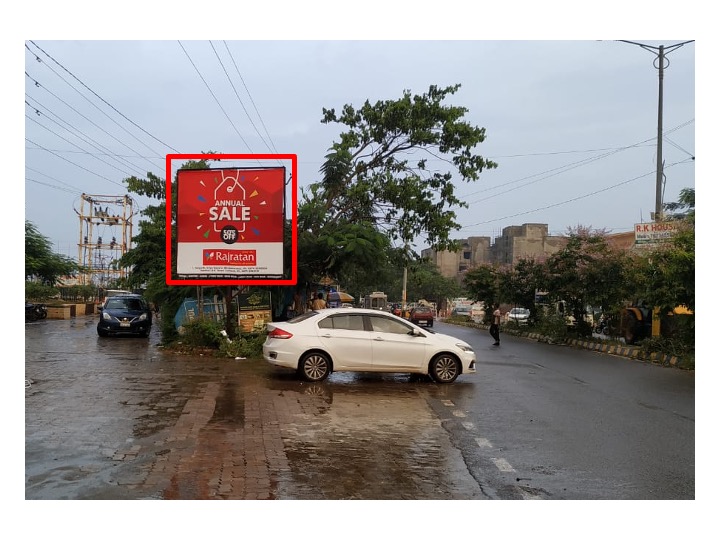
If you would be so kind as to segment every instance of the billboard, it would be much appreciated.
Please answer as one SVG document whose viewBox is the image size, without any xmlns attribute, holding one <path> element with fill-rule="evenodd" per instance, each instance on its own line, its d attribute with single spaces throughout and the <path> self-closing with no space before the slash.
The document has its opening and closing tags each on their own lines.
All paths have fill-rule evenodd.
<svg viewBox="0 0 720 540">
<path fill-rule="evenodd" d="M 271 293 L 268 291 L 257 291 L 252 293 L 240 293 L 238 299 L 239 310 L 238 323 L 243 333 L 264 332 L 266 329 L 266 323 L 272 321 L 271 298 Z"/>
<path fill-rule="evenodd" d="M 286 215 L 285 187 L 287 170 L 284 166 L 272 167 L 245 167 L 198 169 L 181 169 L 177 171 L 176 202 L 176 256 L 174 261 L 175 279 L 172 273 L 170 234 L 167 238 L 167 283 L 171 285 L 195 285 L 294 284 L 296 280 L 296 196 L 293 189 L 292 223 L 293 233 L 292 279 L 284 279 L 285 261 L 284 235 Z M 167 181 L 168 200 L 171 199 L 172 183 Z M 167 218 L 168 232 L 173 225 L 169 214 Z M 174 155 L 175 160 L 188 157 L 184 155 Z M 172 177 L 168 163 L 168 178 Z M 222 158 L 227 155 L 213 155 Z M 293 188 L 296 183 L 293 176 Z"/>
<path fill-rule="evenodd" d="M 645 223 L 635 224 L 634 228 L 635 232 L 635 244 L 645 244 L 656 243 L 669 240 L 677 233 L 677 227 L 675 223 L 671 222 L 652 222 L 650 223 Z"/>
</svg>

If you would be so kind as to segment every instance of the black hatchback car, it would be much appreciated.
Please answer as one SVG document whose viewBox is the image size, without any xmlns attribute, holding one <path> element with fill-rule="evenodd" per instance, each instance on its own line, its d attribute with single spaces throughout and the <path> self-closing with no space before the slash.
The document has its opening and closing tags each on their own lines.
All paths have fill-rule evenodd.
<svg viewBox="0 0 720 540">
<path fill-rule="evenodd" d="M 97 327 L 97 334 L 102 337 L 125 334 L 146 337 L 150 334 L 152 323 L 152 311 L 143 297 L 139 295 L 122 295 L 107 298 L 104 305 L 100 309 L 100 317 Z"/>
</svg>

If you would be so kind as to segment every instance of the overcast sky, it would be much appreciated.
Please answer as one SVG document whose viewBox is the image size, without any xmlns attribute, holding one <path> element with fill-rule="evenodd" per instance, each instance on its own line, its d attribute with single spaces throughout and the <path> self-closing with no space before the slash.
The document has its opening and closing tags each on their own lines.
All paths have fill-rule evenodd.
<svg viewBox="0 0 720 540">
<path fill-rule="evenodd" d="M 123 195 L 123 178 L 150 171 L 163 177 L 165 153 L 196 153 L 211 150 L 227 153 L 297 153 L 299 187 L 319 180 L 323 159 L 342 127 L 321 124 L 322 109 L 400 98 L 404 89 L 423 94 L 430 85 L 462 87 L 448 102 L 468 108 L 466 121 L 486 129 L 487 139 L 476 150 L 500 165 L 471 184 L 457 182 L 459 195 L 470 207 L 456 210 L 462 229 L 453 236 L 499 236 L 504 227 L 526 223 L 547 223 L 551 234 L 562 234 L 578 224 L 615 232 L 631 231 L 634 224 L 649 220 L 655 205 L 659 76 L 653 64 L 657 52 L 619 41 L 260 41 L 209 40 L 115 41 L 25 41 L 25 213 L 63 254 L 77 256 L 79 194 Z M 665 163 L 664 201 L 675 201 L 681 188 L 695 187 L 695 42 L 668 52 L 663 87 L 663 159 Z M 687 40 L 638 41 L 654 48 Z M 443 168 L 443 161 L 431 160 L 430 167 Z M 149 201 L 135 196 L 141 208 Z M 415 247 L 427 247 L 421 236 Z"/>
<path fill-rule="evenodd" d="M 405 88 L 420 94 L 432 86 L 462 85 L 450 102 L 468 108 L 466 120 L 488 131 L 479 153 L 500 163 L 474 184 L 458 186 L 470 209 L 457 211 L 462 228 L 454 237 L 499 235 L 505 226 L 546 222 L 552 235 L 581 224 L 620 233 L 649 218 L 655 206 L 658 109 L 658 76 L 654 53 L 618 39 L 665 46 L 699 38 L 714 18 L 706 2 L 628 1 L 608 0 L 599 5 L 573 1 L 478 3 L 450 0 L 439 3 L 374 1 L 361 2 L 174 3 L 128 1 L 116 5 L 85 1 L 25 3 L 6 13 L 2 58 L 11 99 L 0 100 L 11 129 L 1 131 L 9 165 L 10 201 L 24 200 L 24 215 L 64 254 L 76 257 L 79 227 L 76 211 L 80 194 L 124 194 L 122 178 L 149 170 L 164 177 L 164 155 L 169 152 L 191 153 L 212 150 L 228 153 L 269 152 L 298 154 L 300 187 L 318 180 L 324 155 L 340 133 L 338 127 L 320 124 L 323 109 L 399 98 Z M 446 508 L 457 520 L 443 525 L 460 530 L 531 531 L 534 537 L 572 538 L 578 529 L 589 538 L 602 538 L 621 522 L 624 531 L 678 533 L 701 522 L 698 507 L 682 506 L 683 520 L 658 518 L 675 514 L 676 506 L 651 507 L 652 519 L 635 520 L 632 507 L 613 505 L 608 514 L 616 518 L 598 522 L 590 509 L 565 501 L 558 506 L 524 509 L 518 522 L 515 507 L 493 507 L 500 519 L 487 520 L 487 515 L 465 515 L 470 506 Z M 663 200 L 674 201 L 682 188 L 695 187 L 696 89 L 706 134 L 714 127 L 716 86 L 710 69 L 696 88 L 696 42 L 670 52 L 664 76 L 663 153 L 666 180 Z M 699 222 L 710 217 L 714 187 L 708 179 L 698 192 Z M 16 206 L 2 216 L 13 233 L 9 244 L 21 251 L 22 227 Z M 698 496 L 710 493 L 712 466 L 698 469 Z M 715 35 L 703 41 L 702 66 L 712 68 Z M 397 521 L 403 528 L 431 522 L 406 516 Z M 698 311 L 715 293 L 709 287 L 698 301 Z M 62 125 L 94 142 L 98 149 L 73 136 Z M 695 443 L 698 453 L 706 446 L 700 429 Z M 592 526 L 575 519 L 584 510 Z M 23 192 L 16 193 L 21 173 L 25 179 Z M 14 158 L 24 154 L 24 172 Z M 706 156 L 714 152 L 705 136 Z M 708 330 L 710 317 L 697 321 Z M 43 48 L 54 60 L 39 51 L 29 40 Z M 714 363 L 697 359 L 707 370 Z M 167 528 L 175 518 L 158 521 Z"/>
</svg>

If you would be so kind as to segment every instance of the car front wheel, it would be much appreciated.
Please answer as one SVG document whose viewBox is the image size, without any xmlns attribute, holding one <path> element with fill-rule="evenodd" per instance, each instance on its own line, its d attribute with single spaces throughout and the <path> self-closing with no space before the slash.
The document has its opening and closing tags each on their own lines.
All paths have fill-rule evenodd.
<svg viewBox="0 0 720 540">
<path fill-rule="evenodd" d="M 441 354 L 432 360 L 430 367 L 430 376 L 438 383 L 451 383 L 456 380 L 460 373 L 460 364 L 457 358 L 449 354 Z"/>
<path fill-rule="evenodd" d="M 301 360 L 298 371 L 303 378 L 310 382 L 318 382 L 325 379 L 329 376 L 331 369 L 330 359 L 324 353 L 316 352 L 312 352 L 307 355 Z"/>
</svg>

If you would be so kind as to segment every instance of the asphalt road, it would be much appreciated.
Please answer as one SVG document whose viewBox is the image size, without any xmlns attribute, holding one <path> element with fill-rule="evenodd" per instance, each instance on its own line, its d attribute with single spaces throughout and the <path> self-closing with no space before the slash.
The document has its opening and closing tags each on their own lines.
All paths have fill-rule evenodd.
<svg viewBox="0 0 720 540">
<path fill-rule="evenodd" d="M 481 451 L 467 452 L 466 461 L 479 463 L 469 470 L 492 471 L 487 461 L 515 470 L 511 475 L 495 474 L 483 483 L 496 486 L 502 498 L 509 490 L 508 476 L 516 478 L 515 488 L 525 492 L 525 497 L 560 499 L 695 499 L 695 373 L 566 346 L 550 345 L 502 334 L 500 348 L 491 347 L 492 339 L 485 331 L 439 324 L 437 329 L 464 339 L 473 345 L 479 357 L 478 374 L 471 390 L 461 395 L 450 394 L 456 409 L 462 410 L 470 429 L 455 426 L 449 430 L 460 439 L 476 438 Z M 466 450 L 473 447 L 469 442 L 457 444 Z"/>
<path fill-rule="evenodd" d="M 157 328 L 150 338 L 98 338 L 93 316 L 64 321 L 47 320 L 26 324 L 25 461 L 25 499 L 115 499 L 458 500 L 601 500 L 694 499 L 695 482 L 694 373 L 563 346 L 549 345 L 504 335 L 498 349 L 486 332 L 438 323 L 434 329 L 461 337 L 477 348 L 479 373 L 461 376 L 453 385 L 439 385 L 404 375 L 334 374 L 322 384 L 307 384 L 261 360 L 175 356 L 159 350 Z"/>
</svg>

